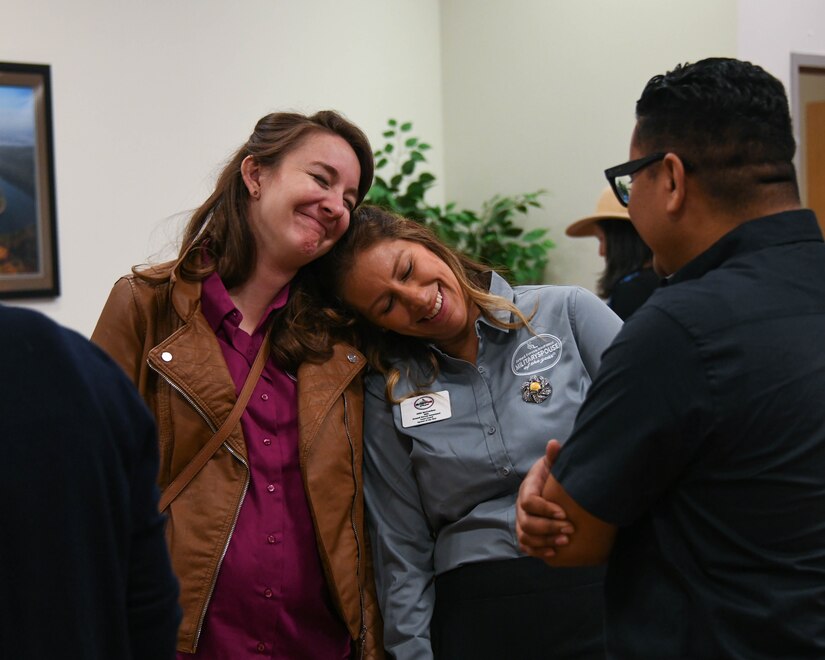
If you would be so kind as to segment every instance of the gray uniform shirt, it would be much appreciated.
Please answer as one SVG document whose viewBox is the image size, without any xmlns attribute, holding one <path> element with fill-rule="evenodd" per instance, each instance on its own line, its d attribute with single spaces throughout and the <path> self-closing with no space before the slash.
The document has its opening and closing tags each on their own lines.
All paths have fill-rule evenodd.
<svg viewBox="0 0 825 660">
<path fill-rule="evenodd" d="M 385 623 L 385 646 L 399 658 L 432 658 L 428 629 L 434 604 L 433 576 L 469 563 L 521 557 L 515 533 L 515 502 L 520 483 L 552 437 L 564 442 L 570 434 L 577 411 L 600 364 L 601 356 L 621 327 L 621 321 L 601 300 L 583 288 L 545 285 L 512 288 L 494 273 L 489 291 L 511 301 L 527 316 L 539 305 L 531 323 L 536 335 L 526 328 L 508 330 L 495 327 L 481 317 L 476 323 L 479 345 L 476 365 L 451 357 L 432 347 L 440 363 L 440 374 L 428 388 L 433 396 L 413 397 L 398 405 L 387 402 L 384 377 L 372 371 L 365 380 L 365 493 L 380 605 Z M 393 393 L 400 399 L 419 388 L 403 375 Z M 525 401 L 521 389 L 533 379 L 537 382 L 534 401 Z M 503 320 L 511 321 L 509 312 L 501 312 Z"/>
</svg>

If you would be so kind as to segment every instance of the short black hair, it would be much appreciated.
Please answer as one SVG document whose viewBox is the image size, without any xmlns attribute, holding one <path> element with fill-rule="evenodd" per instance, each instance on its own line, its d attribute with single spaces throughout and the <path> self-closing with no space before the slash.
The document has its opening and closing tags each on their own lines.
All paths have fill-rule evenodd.
<svg viewBox="0 0 825 660">
<path fill-rule="evenodd" d="M 690 64 L 680 65 L 663 75 L 657 75 L 648 82 L 636 106 L 636 142 L 646 151 L 670 151 L 681 157 L 688 171 L 697 177 L 708 194 L 731 206 L 747 202 L 748 198 L 759 193 L 759 186 L 781 186 L 784 193 L 799 197 L 793 160 L 796 149 L 787 97 L 782 83 L 756 64 L 729 58 L 709 58 Z"/>
</svg>

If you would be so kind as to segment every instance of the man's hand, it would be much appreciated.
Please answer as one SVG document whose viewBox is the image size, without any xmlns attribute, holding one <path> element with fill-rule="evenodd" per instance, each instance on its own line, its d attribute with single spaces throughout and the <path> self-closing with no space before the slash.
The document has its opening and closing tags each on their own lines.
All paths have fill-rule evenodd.
<svg viewBox="0 0 825 660">
<path fill-rule="evenodd" d="M 552 439 L 547 445 L 545 455 L 532 466 L 521 485 L 516 506 L 516 528 L 518 540 L 522 551 L 531 556 L 544 559 L 555 556 L 555 548 L 569 543 L 569 535 L 574 532 L 574 528 L 567 518 L 566 512 L 560 507 L 542 497 L 542 492 L 550 473 L 550 469 L 561 448 L 560 442 Z"/>
</svg>

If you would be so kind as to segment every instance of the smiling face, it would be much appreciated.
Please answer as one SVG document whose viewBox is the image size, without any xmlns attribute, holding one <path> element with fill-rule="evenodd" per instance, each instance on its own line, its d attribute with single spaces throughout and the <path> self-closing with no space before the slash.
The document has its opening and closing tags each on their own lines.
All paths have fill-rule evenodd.
<svg viewBox="0 0 825 660">
<path fill-rule="evenodd" d="M 427 248 L 417 243 L 399 239 L 383 239 L 358 253 L 350 271 L 345 275 L 341 292 L 346 303 L 375 325 L 402 335 L 421 338 L 433 343 L 452 355 L 459 355 L 467 344 L 475 341 L 474 321 L 478 315 L 477 307 L 470 304 L 455 275 L 446 263 Z"/>
<path fill-rule="evenodd" d="M 310 135 L 274 168 L 262 168 L 249 156 L 241 167 L 251 198 L 249 204 L 249 225 L 255 238 L 259 260 L 268 260 L 281 269 L 295 270 L 326 253 L 348 228 L 351 212 L 357 202 L 360 166 L 353 148 L 340 136 L 323 132 L 317 132 Z"/>
</svg>

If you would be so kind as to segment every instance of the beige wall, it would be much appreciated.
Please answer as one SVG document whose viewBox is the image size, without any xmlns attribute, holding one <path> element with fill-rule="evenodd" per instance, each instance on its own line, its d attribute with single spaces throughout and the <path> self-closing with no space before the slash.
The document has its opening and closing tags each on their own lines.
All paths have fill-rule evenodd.
<svg viewBox="0 0 825 660">
<path fill-rule="evenodd" d="M 88 335 L 116 277 L 177 239 L 180 221 L 207 196 L 219 164 L 246 139 L 258 117 L 279 108 L 309 111 L 330 107 L 340 110 L 378 140 L 388 116 L 409 116 L 434 144 L 443 144 L 438 0 L 236 0 L 142 0 L 134 3 L 123 0 L 5 0 L 0 18 L 0 60 L 52 64 L 58 219 L 62 295 L 54 301 L 13 301 L 37 309 Z M 434 171 L 442 173 L 441 155 L 432 154 Z"/>
<path fill-rule="evenodd" d="M 444 63 L 445 134 L 448 146 L 445 165 L 449 174 L 447 196 L 474 207 L 494 193 L 514 193 L 543 188 L 550 190 L 542 210 L 530 213 L 529 223 L 548 228 L 557 248 L 552 251 L 546 278 L 551 282 L 580 284 L 592 289 L 602 266 L 595 239 L 567 239 L 563 230 L 571 221 L 591 213 L 600 192 L 607 185 L 602 170 L 626 160 L 636 101 L 647 79 L 680 63 L 710 56 L 736 56 L 736 2 L 732 0 L 693 0 L 690 4 L 673 0 L 578 0 L 443 0 L 441 4 Z"/>
<path fill-rule="evenodd" d="M 739 34 L 739 57 L 757 62 L 782 80 L 788 90 L 798 145 L 806 144 L 805 113 L 805 104 L 822 97 L 825 86 L 818 75 L 800 75 L 793 71 L 792 54 L 802 56 L 806 60 L 819 60 L 819 67 L 825 54 L 825 2 L 818 0 L 739 0 L 738 30 Z M 806 166 L 804 148 L 797 151 L 797 167 L 803 204 L 807 198 L 806 183 Z"/>
<path fill-rule="evenodd" d="M 791 65 L 791 53 L 825 55 L 825 3 L 821 0 L 738 0 L 737 30 L 738 34 L 738 57 L 757 63 L 776 76 L 789 88 Z"/>
<path fill-rule="evenodd" d="M 679 63 L 714 55 L 743 57 L 758 62 L 788 83 L 790 52 L 825 54 L 825 2 L 818 0 L 583 0 L 242 0 L 145 0 L 137 3 L 120 0 L 5 0 L 0 23 L 0 60 L 52 64 L 59 238 L 63 295 L 54 301 L 13 301 L 40 310 L 88 335 L 115 277 L 174 242 L 183 217 L 207 195 L 220 162 L 246 138 L 256 118 L 271 110 L 337 108 L 362 126 L 377 144 L 388 116 L 414 121 L 416 132 L 434 146 L 428 157 L 441 185 L 433 191 L 433 201 L 453 200 L 474 209 L 493 194 L 549 189 L 543 210 L 530 214 L 529 225 L 548 227 L 558 247 L 552 251 L 547 281 L 593 286 L 602 265 L 593 239 L 567 239 L 562 232 L 569 222 L 590 212 L 604 183 L 602 169 L 626 160 L 635 101 L 648 78 Z"/>
</svg>

